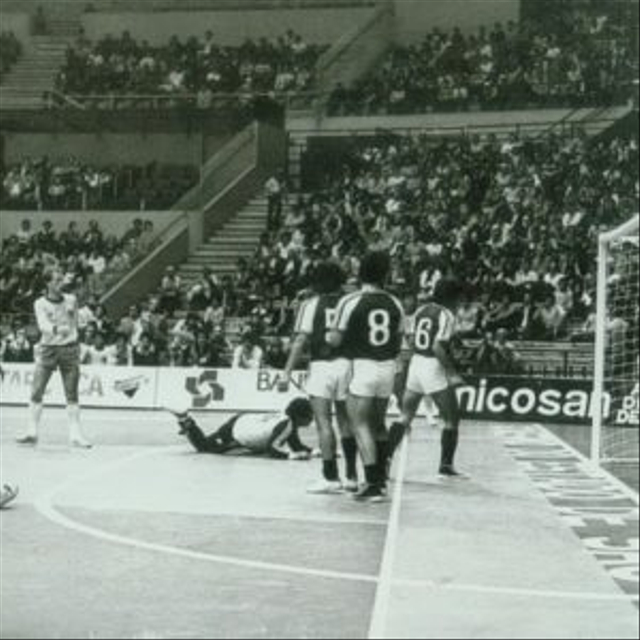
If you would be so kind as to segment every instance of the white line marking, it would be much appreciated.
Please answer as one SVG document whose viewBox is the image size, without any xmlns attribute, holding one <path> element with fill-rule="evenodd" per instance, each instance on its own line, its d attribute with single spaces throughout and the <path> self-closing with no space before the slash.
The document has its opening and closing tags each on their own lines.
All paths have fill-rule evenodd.
<svg viewBox="0 0 640 640">
<path fill-rule="evenodd" d="M 105 465 L 89 474 L 66 481 L 36 499 L 34 506 L 44 517 L 57 524 L 73 531 L 106 541 L 143 550 L 157 552 L 196 560 L 236 566 L 246 568 L 281 572 L 314 577 L 369 583 L 377 583 L 377 577 L 371 575 L 305 568 L 282 564 L 248 560 L 229 556 L 222 556 L 183 549 L 166 545 L 147 542 L 125 536 L 110 533 L 75 521 L 62 514 L 54 505 L 55 497 L 75 484 L 82 484 L 139 459 L 158 454 L 158 451 L 146 451 L 134 454 Z"/>
<path fill-rule="evenodd" d="M 598 466 L 589 458 L 543 425 L 538 423 L 535 426 L 541 429 L 552 438 L 576 456 L 585 466 L 589 473 L 597 478 L 608 480 L 627 497 L 631 499 L 636 505 L 640 505 L 640 499 L 638 493 L 611 473 L 606 469 Z"/>
<path fill-rule="evenodd" d="M 371 575 L 316 570 L 292 566 L 203 553 L 160 544 L 150 543 L 132 538 L 115 534 L 77 522 L 62 514 L 53 504 L 58 495 L 78 484 L 99 477 L 137 460 L 160 454 L 162 450 L 145 450 L 105 464 L 89 473 L 66 481 L 36 499 L 34 505 L 38 512 L 54 523 L 68 529 L 103 541 L 147 551 L 182 557 L 187 559 L 268 571 L 273 571 L 290 574 L 373 584 L 379 584 L 384 575 L 384 566 L 380 577 Z M 438 589 L 477 593 L 496 594 L 519 597 L 560 598 L 576 600 L 605 601 L 638 601 L 638 595 L 571 592 L 488 586 L 473 584 L 462 584 L 440 583 L 428 580 L 392 579 L 385 588 L 387 601 L 384 605 L 386 616 L 390 586 L 396 586 L 420 589 Z M 405 441 L 402 452 L 401 464 L 403 475 L 409 445 Z M 394 506 L 400 502 L 402 483 L 398 483 L 394 492 Z M 392 561 L 387 559 L 388 573 L 392 567 Z M 385 620 L 379 618 L 378 624 L 384 624 Z"/>
<path fill-rule="evenodd" d="M 492 594 L 513 596 L 560 599 L 602 601 L 624 601 L 633 602 L 638 600 L 640 596 L 636 594 L 608 593 L 578 592 L 551 590 L 544 590 L 524 588 L 498 587 L 468 584 L 442 583 L 434 581 L 411 579 L 395 579 L 394 585 L 404 587 L 423 589 L 429 588 L 434 589 Z"/>
<path fill-rule="evenodd" d="M 399 531 L 401 503 L 405 472 L 407 463 L 410 434 L 408 432 L 402 443 L 398 467 L 396 474 L 392 505 L 385 544 L 378 581 L 378 584 L 369 631 L 368 638 L 372 640 L 384 639 L 386 635 L 386 629 L 393 578 L 393 573 L 397 548 L 397 540 Z"/>
</svg>

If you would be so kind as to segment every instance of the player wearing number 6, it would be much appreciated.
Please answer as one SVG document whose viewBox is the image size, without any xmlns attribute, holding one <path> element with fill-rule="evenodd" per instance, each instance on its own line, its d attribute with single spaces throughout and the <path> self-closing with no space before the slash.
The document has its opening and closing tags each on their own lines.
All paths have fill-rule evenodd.
<svg viewBox="0 0 640 640">
<path fill-rule="evenodd" d="M 454 469 L 454 457 L 458 442 L 460 415 L 459 406 L 455 389 L 462 381 L 456 371 L 454 363 L 450 354 L 449 343 L 454 331 L 455 319 L 453 312 L 459 302 L 461 291 L 460 284 L 452 280 L 440 280 L 435 291 L 433 301 L 422 306 L 416 311 L 410 331 L 410 339 L 412 354 L 402 406 L 402 416 L 400 421 L 393 424 L 390 430 L 390 445 L 391 455 L 412 423 L 423 397 L 430 396 L 437 405 L 444 424 L 441 439 L 441 459 L 439 472 L 441 476 L 452 477 L 461 475 Z"/>
<path fill-rule="evenodd" d="M 337 307 L 335 324 L 327 339 L 333 347 L 342 347 L 347 358 L 351 360 L 352 372 L 347 406 L 351 424 L 365 468 L 366 485 L 355 497 L 360 500 L 379 503 L 384 497 L 388 456 L 388 438 L 385 420 L 389 400 L 393 392 L 396 370 L 396 360 L 400 354 L 402 338 L 404 331 L 404 312 L 400 301 L 383 289 L 390 270 L 389 255 L 381 252 L 372 252 L 363 258 L 360 269 L 361 290 L 343 297 Z"/>
</svg>

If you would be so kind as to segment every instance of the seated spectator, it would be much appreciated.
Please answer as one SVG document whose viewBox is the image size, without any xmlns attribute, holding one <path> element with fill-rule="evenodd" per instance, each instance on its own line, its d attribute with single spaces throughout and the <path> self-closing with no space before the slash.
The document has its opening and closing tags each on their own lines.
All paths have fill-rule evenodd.
<svg viewBox="0 0 640 640">
<path fill-rule="evenodd" d="M 0 343 L 0 361 L 10 363 L 29 363 L 34 362 L 34 346 L 28 338 L 25 327 L 18 323 L 14 323 L 12 332 Z"/>
<path fill-rule="evenodd" d="M 133 347 L 131 351 L 131 358 L 133 366 L 159 366 L 160 362 L 158 350 L 150 334 L 145 332 L 140 335 L 138 342 Z"/>
<path fill-rule="evenodd" d="M 499 373 L 514 375 L 521 374 L 524 370 L 522 363 L 522 359 L 512 343 L 508 341 L 508 332 L 504 329 L 497 329 L 495 336 L 495 340 L 493 344 L 496 356 L 495 358 L 497 367 Z"/>
<path fill-rule="evenodd" d="M 252 329 L 244 332 L 241 338 L 241 343 L 235 349 L 233 353 L 232 368 L 237 369 L 258 369 L 263 366 L 264 352 L 259 343 L 258 335 Z"/>
<path fill-rule="evenodd" d="M 566 316 L 562 309 L 556 304 L 555 297 L 551 294 L 547 294 L 541 304 L 538 304 L 532 318 L 527 334 L 523 336 L 526 340 L 545 341 L 551 341 L 555 340 L 562 335 L 562 331 L 564 327 Z"/>
</svg>

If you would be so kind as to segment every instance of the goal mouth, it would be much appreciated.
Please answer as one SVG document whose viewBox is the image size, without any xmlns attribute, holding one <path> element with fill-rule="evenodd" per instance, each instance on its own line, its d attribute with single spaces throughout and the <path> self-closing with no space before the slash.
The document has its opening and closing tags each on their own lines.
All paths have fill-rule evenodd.
<svg viewBox="0 0 640 640">
<path fill-rule="evenodd" d="M 613 230 L 600 234 L 598 241 L 598 269 L 596 303 L 596 327 L 594 383 L 594 407 L 591 438 L 591 457 L 595 463 L 604 465 L 619 464 L 638 464 L 640 392 L 639 374 L 640 364 L 638 329 L 638 318 L 640 314 L 640 277 L 639 273 L 640 255 L 639 216 L 637 215 Z"/>
</svg>

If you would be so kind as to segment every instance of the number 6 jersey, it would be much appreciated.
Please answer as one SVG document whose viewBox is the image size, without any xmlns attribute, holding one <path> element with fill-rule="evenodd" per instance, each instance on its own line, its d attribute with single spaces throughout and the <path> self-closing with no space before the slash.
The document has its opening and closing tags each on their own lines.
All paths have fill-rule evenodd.
<svg viewBox="0 0 640 640">
<path fill-rule="evenodd" d="M 431 358 L 435 357 L 434 348 L 436 342 L 446 342 L 450 340 L 454 332 L 455 322 L 455 316 L 451 311 L 436 303 L 429 303 L 420 307 L 414 314 L 409 332 L 411 336 L 410 343 L 414 354 Z"/>
<path fill-rule="evenodd" d="M 343 344 L 345 357 L 352 359 L 363 359 L 379 361 L 395 360 L 400 353 L 404 326 L 404 312 L 400 301 L 392 295 L 382 290 L 366 286 L 361 290 L 343 297 L 337 307 L 334 329 L 344 333 Z"/>
</svg>

